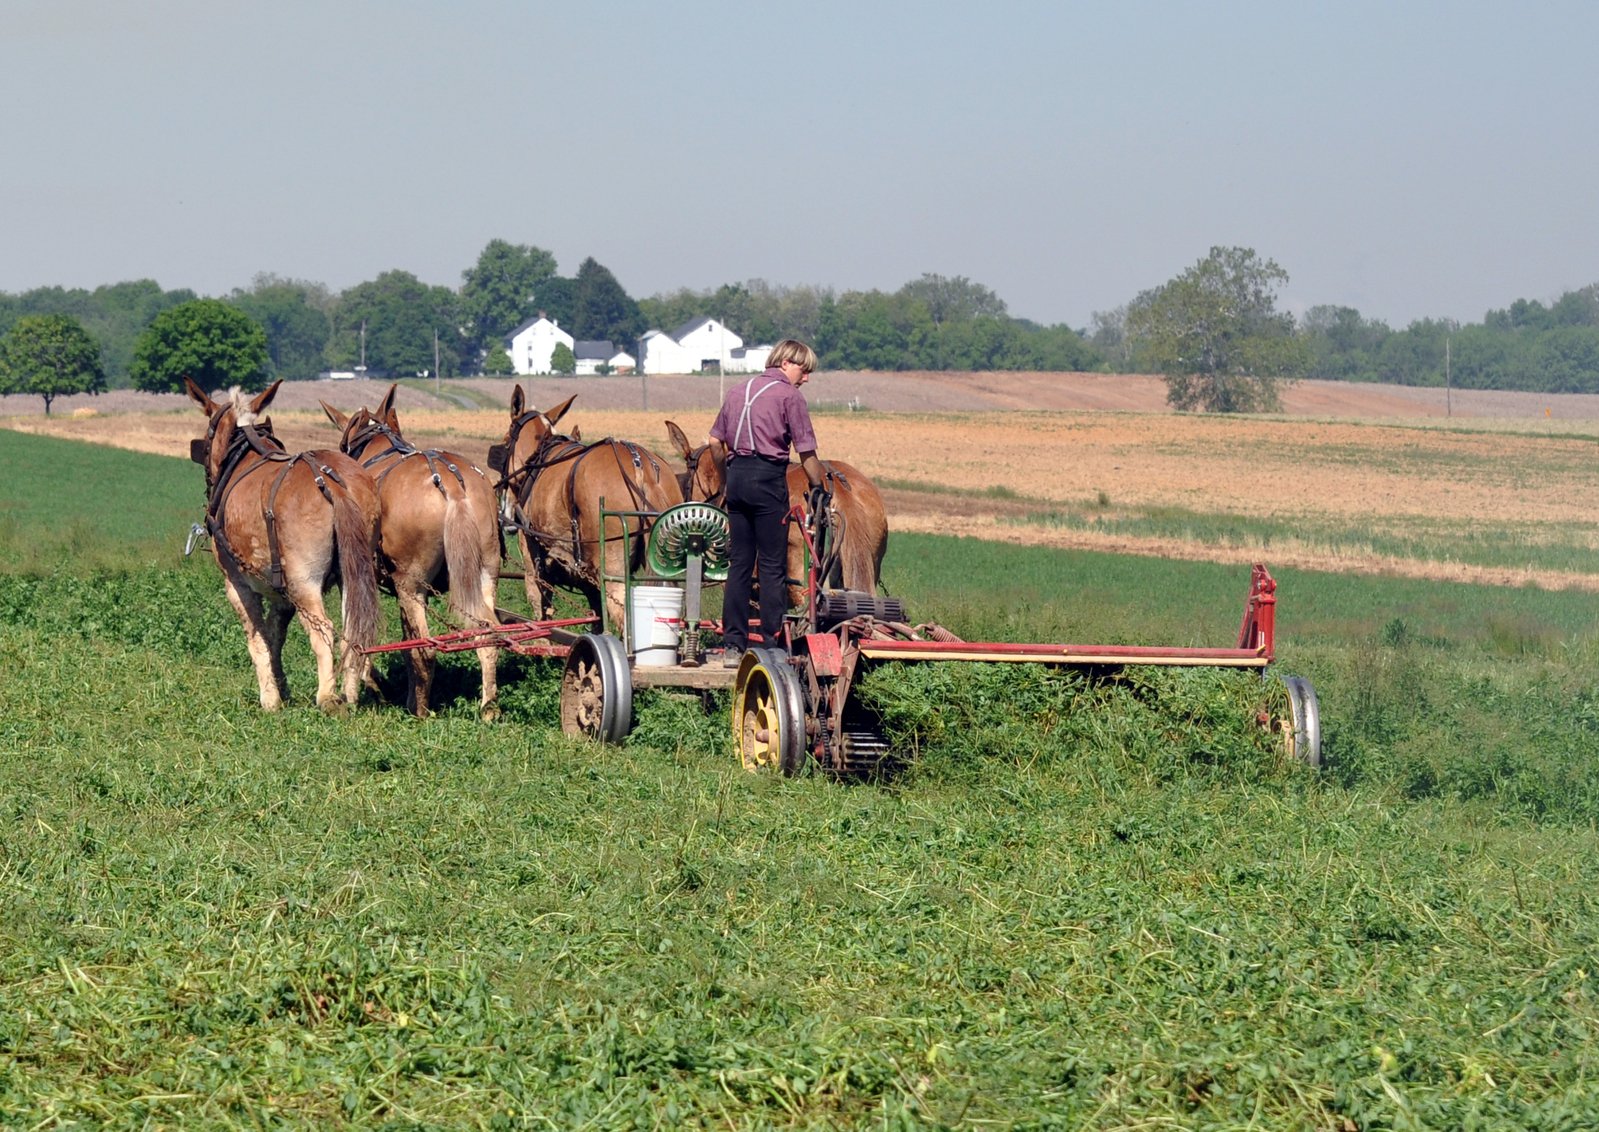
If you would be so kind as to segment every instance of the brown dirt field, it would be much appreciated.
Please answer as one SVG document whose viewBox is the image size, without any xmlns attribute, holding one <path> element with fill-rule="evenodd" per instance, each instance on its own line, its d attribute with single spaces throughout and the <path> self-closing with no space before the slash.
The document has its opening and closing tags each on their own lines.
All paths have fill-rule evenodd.
<svg viewBox="0 0 1599 1132">
<path fill-rule="evenodd" d="M 892 528 L 1042 545 L 1233 562 L 1264 558 L 1274 565 L 1599 590 L 1599 554 L 1593 572 L 1487 569 L 1450 563 L 1389 558 L 1343 545 L 1331 550 L 1293 532 L 1329 523 L 1391 532 L 1413 526 L 1470 531 L 1485 522 L 1514 524 L 1536 543 L 1540 531 L 1583 532 L 1599 553 L 1598 396 L 1454 392 L 1446 418 L 1443 391 L 1305 381 L 1286 390 L 1282 416 L 1234 417 L 1176 414 L 1164 408 L 1164 386 L 1153 377 L 1079 374 L 821 374 L 807 387 L 824 456 L 849 460 L 885 487 Z M 643 442 L 677 465 L 661 421 L 671 417 L 696 439 L 708 429 L 719 397 L 716 377 L 611 378 L 521 380 L 534 403 L 547 407 L 576 392 L 578 400 L 562 424 L 580 426 L 585 437 L 624 436 Z M 61 400 L 48 420 L 38 398 L 0 398 L 0 426 L 184 457 L 201 421 L 194 406 L 178 395 L 119 394 Z M 1200 515 L 1235 515 L 1272 520 L 1283 529 L 1268 548 L 1210 546 L 1196 539 L 1133 538 L 1108 532 L 1014 523 L 1031 512 L 1093 504 L 1107 516 L 1124 509 L 1174 508 Z M 397 400 L 408 436 L 423 445 L 453 448 L 478 461 L 506 430 L 506 409 L 458 408 L 460 401 L 507 405 L 511 381 L 477 379 L 443 384 L 446 397 L 406 387 Z M 291 447 L 330 446 L 337 438 L 316 404 L 322 398 L 346 410 L 378 401 L 386 383 L 286 384 L 272 407 L 277 431 Z M 846 411 L 852 399 L 867 411 Z"/>
</svg>

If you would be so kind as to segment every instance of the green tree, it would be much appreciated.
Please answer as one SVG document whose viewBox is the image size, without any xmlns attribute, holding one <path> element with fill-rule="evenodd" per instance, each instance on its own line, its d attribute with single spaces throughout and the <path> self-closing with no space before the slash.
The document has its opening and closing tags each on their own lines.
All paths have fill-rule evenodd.
<svg viewBox="0 0 1599 1132">
<path fill-rule="evenodd" d="M 552 351 L 551 368 L 554 373 L 569 376 L 575 374 L 576 366 L 576 360 L 572 349 L 563 342 L 558 342 Z"/>
<path fill-rule="evenodd" d="M 158 314 L 136 342 L 130 370 L 136 388 L 154 392 L 180 391 L 185 375 L 207 390 L 237 385 L 250 390 L 264 389 L 268 362 L 266 334 L 262 326 L 243 311 L 219 299 L 195 299 Z"/>
<path fill-rule="evenodd" d="M 283 279 L 269 274 L 256 276 L 250 291 L 235 290 L 228 300 L 260 323 L 266 332 L 269 361 L 269 377 L 290 380 L 314 380 L 326 365 L 325 352 L 332 332 L 332 322 L 329 312 L 333 306 L 333 299 L 322 284 Z"/>
<path fill-rule="evenodd" d="M 576 337 L 587 340 L 606 340 L 631 346 L 645 329 L 639 306 L 627 293 L 609 270 L 591 257 L 581 263 L 575 279 L 575 307 L 570 331 Z"/>
<path fill-rule="evenodd" d="M 99 393 L 106 388 L 100 347 L 77 320 L 65 314 L 23 316 L 0 341 L 0 392 L 40 395 L 44 400 L 46 415 L 50 415 L 52 400 L 59 395 L 86 392 Z"/>
<path fill-rule="evenodd" d="M 498 343 L 488 349 L 482 361 L 482 371 L 485 375 L 494 376 L 504 376 L 513 373 L 513 363 L 508 353 L 503 345 Z"/>
<path fill-rule="evenodd" d="M 463 342 L 456 328 L 460 325 L 457 296 L 447 288 L 423 284 L 411 273 L 397 270 L 382 274 L 375 280 L 359 284 L 342 293 L 334 318 L 333 336 L 328 349 L 329 361 L 344 369 L 359 363 L 363 357 L 370 373 L 404 377 L 434 368 L 435 343 L 438 349 L 440 374 L 460 373 Z"/>
<path fill-rule="evenodd" d="M 1309 346 L 1296 335 L 1292 316 L 1276 309 L 1276 290 L 1288 281 L 1288 274 L 1273 261 L 1260 259 L 1252 248 L 1217 247 L 1192 267 L 1159 288 L 1142 293 L 1129 307 L 1124 327 L 1140 365 L 1165 376 L 1169 403 L 1177 409 L 1228 412 L 1275 411 L 1280 405 L 1280 383 L 1302 376 L 1309 363 Z"/>
<path fill-rule="evenodd" d="M 460 298 L 460 314 L 465 330 L 466 346 L 474 357 L 489 349 L 542 308 L 549 309 L 541 293 L 548 280 L 555 276 L 558 263 L 551 252 L 529 245 L 514 245 L 504 240 L 494 238 L 481 252 L 474 267 L 464 272 Z"/>
</svg>

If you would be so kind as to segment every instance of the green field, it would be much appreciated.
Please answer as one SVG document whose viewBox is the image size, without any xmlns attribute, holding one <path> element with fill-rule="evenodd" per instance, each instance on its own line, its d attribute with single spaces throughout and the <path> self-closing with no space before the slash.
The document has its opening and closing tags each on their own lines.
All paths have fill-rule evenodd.
<svg viewBox="0 0 1599 1132">
<path fill-rule="evenodd" d="M 605 749 L 558 733 L 556 665 L 507 657 L 499 724 L 475 719 L 475 663 L 451 658 L 439 716 L 419 724 L 393 705 L 367 703 L 342 720 L 315 712 L 304 633 L 290 631 L 291 708 L 264 716 L 238 628 L 209 557 L 180 554 L 203 497 L 194 465 L 0 432 L 0 1127 L 744 1128 L 1589 1128 L 1599 1110 L 1595 980 L 1599 965 L 1599 600 L 1590 595 L 1277 571 L 1282 667 L 1313 678 L 1321 697 L 1328 765 L 1320 774 L 1286 762 L 1249 717 L 1259 686 L 1235 674 L 1176 671 L 1106 686 L 1048 670 L 946 665 L 876 671 L 864 688 L 916 762 L 879 786 L 749 777 L 732 765 L 725 716 L 688 699 L 641 696 L 629 744 Z M 969 637 L 1228 645 L 1238 629 L 1247 570 L 895 535 L 884 577 L 918 620 L 934 618 Z"/>
</svg>

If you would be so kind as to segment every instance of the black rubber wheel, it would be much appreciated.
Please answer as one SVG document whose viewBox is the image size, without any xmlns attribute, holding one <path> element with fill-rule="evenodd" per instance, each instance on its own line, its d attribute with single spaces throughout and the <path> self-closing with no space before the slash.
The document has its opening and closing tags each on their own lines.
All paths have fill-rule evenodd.
<svg viewBox="0 0 1599 1132">
<path fill-rule="evenodd" d="M 632 728 L 632 692 L 630 671 L 622 642 L 610 634 L 585 634 L 573 645 L 566 662 L 561 685 L 561 720 L 563 732 L 579 734 L 604 742 L 620 744 Z"/>
</svg>

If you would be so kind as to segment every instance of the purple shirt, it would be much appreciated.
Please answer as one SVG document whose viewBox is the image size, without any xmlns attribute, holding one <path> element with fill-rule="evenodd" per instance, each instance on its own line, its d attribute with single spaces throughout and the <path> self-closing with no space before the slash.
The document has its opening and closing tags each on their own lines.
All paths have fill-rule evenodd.
<svg viewBox="0 0 1599 1132">
<path fill-rule="evenodd" d="M 798 452 L 815 452 L 816 441 L 806 401 L 798 388 L 789 383 L 780 368 L 769 368 L 761 374 L 735 387 L 728 392 L 709 435 L 725 444 L 731 453 L 742 455 L 757 454 L 772 460 L 787 462 L 791 445 Z"/>
</svg>

